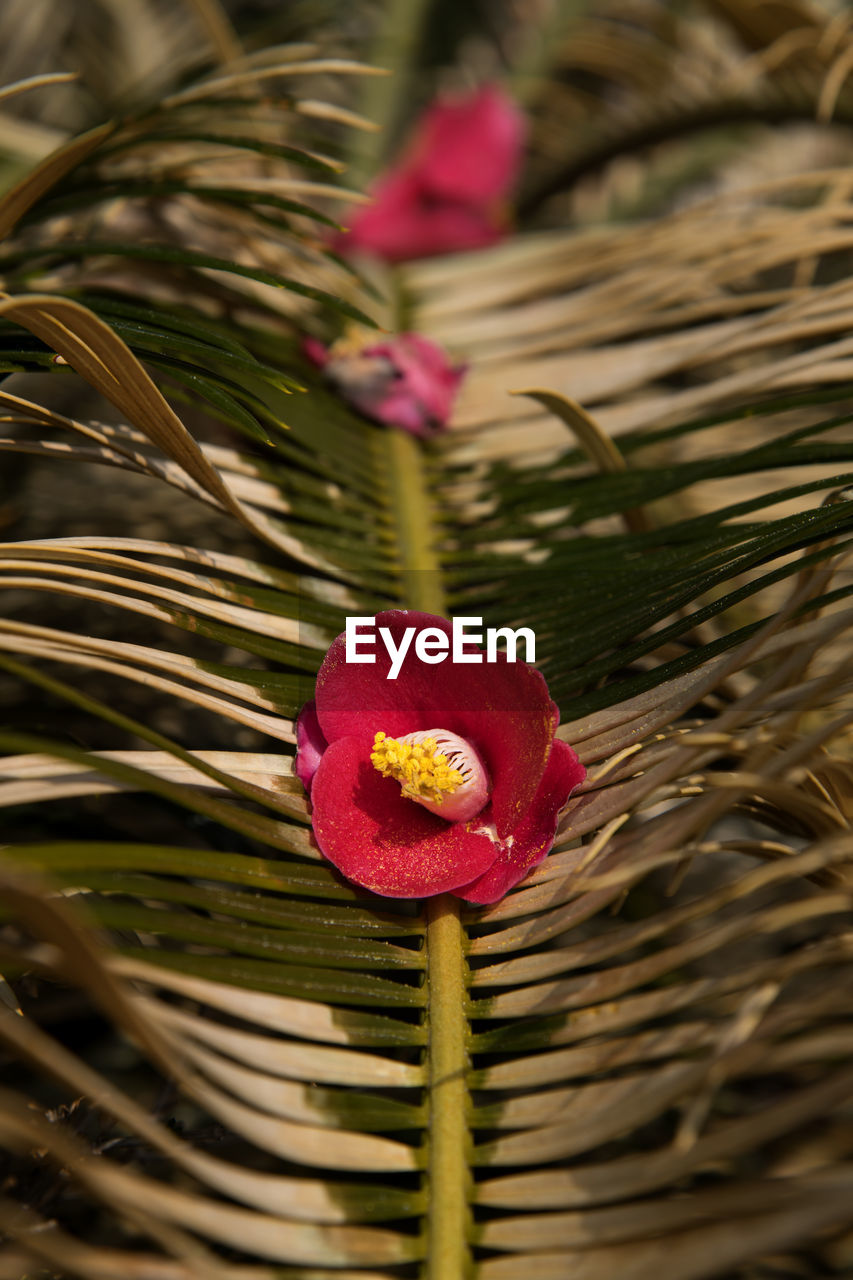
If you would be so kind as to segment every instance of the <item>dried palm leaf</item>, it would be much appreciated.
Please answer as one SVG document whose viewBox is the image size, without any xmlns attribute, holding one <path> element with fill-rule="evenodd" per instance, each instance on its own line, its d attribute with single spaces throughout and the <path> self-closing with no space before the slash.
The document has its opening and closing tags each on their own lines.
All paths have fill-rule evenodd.
<svg viewBox="0 0 853 1280">
<path fill-rule="evenodd" d="M 276 270 L 261 265 L 261 233 L 242 263 L 243 221 L 231 223 L 236 271 L 206 241 L 155 245 L 162 294 L 62 296 L 90 271 L 117 280 L 93 255 L 127 264 L 122 239 L 65 241 L 63 264 L 46 232 L 75 183 L 104 181 L 111 136 L 11 197 L 19 234 L 5 260 L 17 291 L 4 298 L 6 368 L 73 370 L 116 407 L 118 424 L 61 412 L 4 388 L 5 456 L 20 447 L 68 468 L 90 459 L 180 490 L 258 546 L 257 556 L 137 536 L 28 537 L 0 548 L 0 669 L 53 713 L 53 734 L 26 722 L 3 729 L 0 962 L 21 1003 L 0 1005 L 7 1085 L 0 1097 L 0 1135 L 10 1157 L 0 1275 L 40 1266 L 76 1276 L 371 1279 L 536 1276 L 688 1280 L 734 1273 L 781 1251 L 842 1249 L 850 1215 L 851 773 L 848 554 L 853 517 L 844 340 L 846 192 L 796 208 L 770 193 L 754 240 L 739 220 L 701 209 L 645 230 L 523 237 L 489 255 L 405 269 L 416 323 L 471 359 L 470 382 L 451 432 L 428 445 L 357 418 L 299 363 L 292 326 L 304 314 L 332 327 L 335 303 L 370 305 L 298 222 L 281 231 Z M 553 853 L 513 893 L 487 909 L 380 899 L 343 882 L 312 844 L 308 806 L 291 773 L 292 724 L 328 642 L 350 612 L 371 613 L 389 603 L 532 622 L 563 725 L 590 772 L 564 813 Z M 246 449 L 197 442 L 164 395 L 178 365 L 204 402 L 252 437 Z M 695 413 L 741 425 L 766 392 L 770 444 L 718 453 Z M 696 514 L 651 507 L 735 474 L 750 478 L 750 497 Z M 140 154 L 188 109 L 235 88 L 226 78 L 178 97 L 152 124 Z M 834 285 L 764 278 L 808 253 L 835 263 Z M 186 708 L 172 731 L 126 707 L 133 688 Z M 225 144 L 232 196 L 256 190 L 258 145 L 244 175 L 234 170 L 235 135 Z M 258 734 L 245 749 L 212 748 L 210 722 Z M 301 285 L 293 306 L 269 303 L 263 272 Z M 757 483 L 768 469 L 798 468 L 788 489 Z M 73 1035 L 79 1015 L 110 1035 Z M 548 397 L 509 399 L 512 389 L 547 387 Z M 53 601 L 56 616 L 30 615 L 34 598 Z M 163 200 L 196 198 L 195 179 Z M 760 604 L 767 587 L 782 590 L 780 607 Z M 779 515 L 790 496 L 808 506 Z"/>
</svg>

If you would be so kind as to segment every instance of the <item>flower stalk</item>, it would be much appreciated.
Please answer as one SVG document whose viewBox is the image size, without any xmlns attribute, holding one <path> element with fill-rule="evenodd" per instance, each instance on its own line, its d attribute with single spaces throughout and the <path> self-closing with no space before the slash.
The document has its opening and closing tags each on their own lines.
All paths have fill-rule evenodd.
<svg viewBox="0 0 853 1280">
<path fill-rule="evenodd" d="M 381 435 L 381 445 L 388 464 L 389 482 L 400 566 L 405 576 L 405 607 L 445 616 L 447 608 L 440 576 L 440 566 L 435 545 L 435 533 L 426 482 L 424 462 L 420 447 L 412 436 L 397 431 Z"/>
<path fill-rule="evenodd" d="M 468 1074 L 467 965 L 459 900 L 448 893 L 426 900 L 428 1071 L 427 1203 L 425 1280 L 466 1280 L 474 1268 L 470 1244 L 472 1229 Z M 400 559 L 407 576 L 407 606 L 444 615 L 447 606 L 441 584 L 423 454 L 415 438 L 395 431 L 382 438 L 387 450 Z"/>
<path fill-rule="evenodd" d="M 428 964 L 427 968 L 429 1048 L 428 1071 L 430 1086 L 428 1145 L 428 1210 L 424 1280 L 464 1280 L 473 1270 L 470 1242 L 472 1228 L 468 1073 L 467 966 L 459 900 L 448 893 L 426 901 Z"/>
</svg>

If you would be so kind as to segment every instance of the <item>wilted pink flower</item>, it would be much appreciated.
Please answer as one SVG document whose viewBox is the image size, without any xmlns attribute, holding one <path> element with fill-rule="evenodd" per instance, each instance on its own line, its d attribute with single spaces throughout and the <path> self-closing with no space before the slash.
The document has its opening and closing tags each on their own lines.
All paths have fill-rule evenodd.
<svg viewBox="0 0 853 1280">
<path fill-rule="evenodd" d="M 335 247 L 343 253 L 361 249 L 392 262 L 481 247 L 499 240 L 504 232 L 504 202 L 520 169 L 525 129 L 523 116 L 505 92 L 496 85 L 488 85 L 470 94 L 442 97 L 426 110 L 400 160 L 372 187 L 373 203 L 354 217 L 349 231 L 336 238 Z"/>
<path fill-rule="evenodd" d="M 439 665 L 424 662 L 410 644 L 396 678 L 389 681 L 390 660 L 377 644 L 374 663 L 347 663 L 345 633 L 332 643 L 317 677 L 316 700 L 305 705 L 298 719 L 296 772 L 311 796 L 313 830 L 320 850 L 348 879 L 380 895 L 404 898 L 430 896 L 447 891 L 476 904 L 499 900 L 547 855 L 554 842 L 559 812 L 586 774 L 573 749 L 554 736 L 559 714 L 541 674 L 524 662 L 510 663 L 502 653 L 489 665 L 457 661 L 449 652 Z M 376 615 L 375 624 L 386 629 L 398 653 L 407 628 L 451 641 L 452 627 L 446 619 L 413 611 L 391 610 Z"/>
<path fill-rule="evenodd" d="M 452 366 L 440 347 L 416 333 L 403 333 L 387 340 L 361 346 L 347 339 L 328 348 L 316 339 L 308 338 L 303 341 L 303 352 L 318 366 L 343 398 L 365 416 L 389 426 L 395 426 L 421 437 L 429 437 L 447 425 L 457 390 L 465 374 L 466 366 Z"/>
</svg>

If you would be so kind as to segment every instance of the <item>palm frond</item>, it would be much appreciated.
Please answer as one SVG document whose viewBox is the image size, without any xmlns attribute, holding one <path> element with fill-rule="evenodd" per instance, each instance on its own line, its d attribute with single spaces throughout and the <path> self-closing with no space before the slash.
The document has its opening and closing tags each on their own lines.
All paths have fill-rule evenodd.
<svg viewBox="0 0 853 1280">
<path fill-rule="evenodd" d="M 118 423 L 64 413 L 3 388 L 4 448 L 72 467 L 90 460 L 180 491 L 259 548 L 204 549 L 146 536 L 26 537 L 0 547 L 0 585 L 10 602 L 0 632 L 10 723 L 1 734 L 0 797 L 8 840 L 0 865 L 0 962 L 22 1003 L 0 1007 L 8 1080 L 0 1101 L 0 1134 L 10 1157 L 0 1276 L 36 1266 L 88 1277 L 357 1280 L 553 1277 L 701 1280 L 788 1250 L 842 1251 L 850 1222 L 850 782 L 849 545 L 851 531 L 846 191 L 837 175 L 756 196 L 748 225 L 731 205 L 695 209 L 644 230 L 534 234 L 474 258 L 407 267 L 393 284 L 419 325 L 472 363 L 453 429 L 429 444 L 372 426 L 337 401 L 297 354 L 301 326 L 336 327 L 342 306 L 371 309 L 356 278 L 333 261 L 290 201 L 319 195 L 313 180 L 283 178 L 274 204 L 242 201 L 267 175 L 319 152 L 298 127 L 325 117 L 289 99 L 288 154 L 268 149 L 266 102 L 247 110 L 256 141 L 209 120 L 261 78 L 345 71 L 330 60 L 298 65 L 277 51 L 178 93 L 161 111 L 110 128 L 9 197 L 16 227 L 3 310 L 6 367 L 82 378 L 116 408 Z M 538 656 L 589 776 L 564 813 L 554 851 L 512 894 L 488 908 L 379 899 L 344 882 L 312 845 L 307 802 L 292 773 L 293 720 L 344 617 L 395 604 L 535 625 Z M 250 438 L 200 444 L 171 405 L 176 384 Z M 170 229 L 138 259 L 124 252 L 143 174 Z M 594 460 L 541 401 L 505 394 L 533 386 L 584 404 Z M 211 221 L 183 219 L 214 150 L 223 152 Z M 36 725 L 14 713 L 23 688 L 45 712 Z M 219 747 L 205 737 L 212 721 L 249 738 Z M 734 500 L 705 501 L 735 476 L 748 488 Z M 183 172 L 174 191 L 154 141 Z"/>
<path fill-rule="evenodd" d="M 833 154 L 832 139 L 811 129 L 816 121 L 850 127 L 852 98 L 849 77 L 851 53 L 849 26 L 832 5 L 724 0 L 673 6 L 645 0 L 641 3 L 553 6 L 552 35 L 537 61 L 535 78 L 521 62 L 517 70 L 523 95 L 533 108 L 532 153 L 519 203 L 524 218 L 550 215 L 550 200 L 586 218 L 598 210 L 647 209 L 650 203 L 704 183 L 714 168 L 748 154 L 753 179 L 757 155 L 771 148 L 756 146 L 756 127 L 800 126 L 812 168 L 816 151 Z M 775 161 L 785 169 L 785 151 L 793 145 L 787 136 Z M 640 154 L 645 162 L 644 172 L 632 161 Z"/>
</svg>

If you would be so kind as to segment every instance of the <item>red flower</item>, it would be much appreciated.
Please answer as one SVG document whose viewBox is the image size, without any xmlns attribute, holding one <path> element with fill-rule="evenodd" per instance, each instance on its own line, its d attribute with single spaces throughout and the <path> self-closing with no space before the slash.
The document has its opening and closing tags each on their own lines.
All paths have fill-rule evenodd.
<svg viewBox="0 0 853 1280">
<path fill-rule="evenodd" d="M 430 437 L 446 426 L 458 388 L 466 371 L 466 366 L 451 366 L 444 352 L 437 345 L 415 333 L 402 333 L 386 341 L 362 346 L 346 337 L 328 349 L 316 339 L 308 338 L 303 341 L 303 351 L 320 368 L 344 400 L 372 420 L 400 428 L 420 437 Z"/>
<path fill-rule="evenodd" d="M 349 231 L 336 238 L 335 247 L 344 253 L 361 249 L 393 262 L 485 246 L 499 240 L 505 231 L 502 204 L 515 180 L 521 163 L 525 120 L 512 101 L 497 85 L 486 85 L 474 93 L 440 99 L 425 111 L 401 160 L 373 185 L 373 203 L 355 216 Z"/>
<path fill-rule="evenodd" d="M 393 897 L 424 897 L 448 891 L 477 904 L 497 901 L 545 857 L 553 844 L 559 812 L 586 772 L 571 747 L 553 737 L 559 715 L 540 673 L 524 662 L 511 663 L 499 652 L 496 663 L 485 663 L 483 652 L 466 645 L 465 654 L 482 656 L 480 664 L 457 661 L 449 648 L 441 664 L 426 664 L 410 646 L 395 679 L 387 679 L 392 663 L 379 639 L 382 626 L 398 651 L 406 628 L 431 629 L 438 644 L 451 644 L 452 625 L 443 618 L 412 611 L 391 610 L 376 615 L 375 664 L 347 663 L 345 635 L 336 637 L 316 678 L 316 702 L 307 703 L 298 717 L 296 771 L 311 796 L 313 833 L 322 852 L 348 879 L 378 894 Z"/>
</svg>

